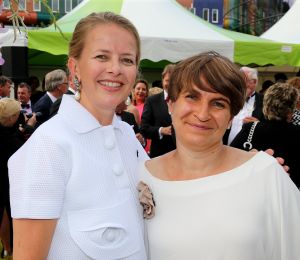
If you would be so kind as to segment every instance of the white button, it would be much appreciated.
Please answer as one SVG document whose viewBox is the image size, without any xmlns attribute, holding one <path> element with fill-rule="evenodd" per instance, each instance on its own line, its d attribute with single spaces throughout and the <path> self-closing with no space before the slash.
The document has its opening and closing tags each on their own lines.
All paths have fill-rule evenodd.
<svg viewBox="0 0 300 260">
<path fill-rule="evenodd" d="M 110 242 L 112 242 L 117 238 L 118 234 L 118 231 L 114 228 L 108 228 L 104 231 L 103 236 L 103 237 L 106 241 Z"/>
<path fill-rule="evenodd" d="M 109 149 L 110 150 L 114 148 L 115 144 L 113 139 L 109 137 L 107 137 L 104 143 L 105 148 Z"/>
<path fill-rule="evenodd" d="M 112 169 L 115 175 L 118 176 L 122 175 L 124 171 L 122 167 L 123 166 L 118 165 L 120 164 L 114 164 Z"/>
</svg>

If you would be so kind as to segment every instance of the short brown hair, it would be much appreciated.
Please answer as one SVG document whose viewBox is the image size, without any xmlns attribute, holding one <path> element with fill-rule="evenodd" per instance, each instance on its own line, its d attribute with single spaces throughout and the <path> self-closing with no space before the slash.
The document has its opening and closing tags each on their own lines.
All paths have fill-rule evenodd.
<svg viewBox="0 0 300 260">
<path fill-rule="evenodd" d="M 169 64 L 165 66 L 163 71 L 162 74 L 162 78 L 164 78 L 166 74 L 171 74 L 175 67 L 175 64 Z"/>
<path fill-rule="evenodd" d="M 246 87 L 244 77 L 237 66 L 227 58 L 215 52 L 205 52 L 182 61 L 175 66 L 171 76 L 168 91 L 169 97 L 172 102 L 176 101 L 182 91 L 192 90 L 193 85 L 200 89 L 205 91 L 219 93 L 227 97 L 230 101 L 231 115 L 234 116 L 240 111 L 244 104 L 246 92 Z"/>
<path fill-rule="evenodd" d="M 115 14 L 111 12 L 100 12 L 98 13 L 92 13 L 87 16 L 79 21 L 76 26 L 71 40 L 69 46 L 69 57 L 80 58 L 86 40 L 86 36 L 87 32 L 99 24 L 115 24 L 123 28 L 133 35 L 135 39 L 137 47 L 137 53 L 136 62 L 138 66 L 141 54 L 140 39 L 138 32 L 134 25 L 126 18 L 120 15 Z"/>
<path fill-rule="evenodd" d="M 287 83 L 276 83 L 269 88 L 268 88 L 264 95 L 263 104 L 263 113 L 266 119 L 271 120 L 275 120 L 286 121 L 289 114 L 294 112 L 298 100 L 299 94 L 297 89 L 291 85 Z"/>
</svg>

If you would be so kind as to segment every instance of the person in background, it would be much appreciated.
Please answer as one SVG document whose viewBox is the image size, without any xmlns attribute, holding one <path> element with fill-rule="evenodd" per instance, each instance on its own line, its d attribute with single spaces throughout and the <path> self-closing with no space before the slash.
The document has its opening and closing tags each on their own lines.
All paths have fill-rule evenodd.
<svg viewBox="0 0 300 260">
<path fill-rule="evenodd" d="M 133 129 L 135 133 L 136 137 L 139 141 L 144 148 L 146 144 L 146 141 L 140 133 L 140 129 L 137 123 L 133 114 L 127 111 L 126 112 L 127 106 L 125 101 L 123 102 L 121 102 L 116 108 L 116 114 L 119 119 L 129 124 Z"/>
<path fill-rule="evenodd" d="M 71 95 L 75 95 L 76 91 L 76 86 L 74 84 L 70 74 L 67 68 L 67 74 L 66 72 L 68 79 L 68 89 L 66 93 L 65 94 Z M 62 97 L 60 97 L 53 103 L 50 109 L 50 113 L 49 116 L 50 118 L 55 115 L 56 115 L 59 109 L 61 103 Z"/>
<path fill-rule="evenodd" d="M 140 126 L 141 122 L 141 119 L 144 108 L 145 103 L 147 98 L 149 94 L 149 85 L 147 81 L 143 79 L 138 79 L 136 82 L 132 92 L 132 103 L 127 109 L 127 111 L 131 112 L 131 106 L 133 106 L 137 108 L 139 117 L 139 120 L 137 121 Z M 150 152 L 151 140 L 152 139 L 147 139 L 145 144 L 144 147 L 146 152 L 148 153 Z M 143 139 L 145 143 L 145 139 L 142 136 L 142 141 Z"/>
<path fill-rule="evenodd" d="M 1 77 L 0 75 L 0 99 L 5 97 L 9 97 L 10 96 L 11 88 L 12 81 L 7 77 L 2 75 Z"/>
<path fill-rule="evenodd" d="M 265 80 L 262 85 L 262 87 L 260 91 L 258 92 L 263 95 L 264 95 L 264 94 L 268 88 L 274 84 L 274 82 L 270 80 Z"/>
<path fill-rule="evenodd" d="M 31 101 L 33 106 L 45 93 L 44 88 L 43 91 L 41 91 L 38 89 L 40 85 L 40 81 L 38 77 L 34 76 L 30 76 L 27 81 L 27 82 L 31 89 Z"/>
<path fill-rule="evenodd" d="M 287 81 L 288 79 L 287 75 L 286 74 L 282 72 L 277 72 L 279 73 L 275 73 L 274 76 L 275 83 L 283 83 Z"/>
<path fill-rule="evenodd" d="M 151 87 L 149 90 L 149 96 L 152 96 L 160 93 L 163 92 L 163 89 L 159 87 Z"/>
<path fill-rule="evenodd" d="M 233 119 L 231 124 L 225 134 L 223 138 L 224 143 L 230 145 L 232 141 L 241 129 L 243 124 L 245 123 L 263 120 L 262 105 L 263 96 L 255 91 L 258 83 L 258 75 L 257 70 L 252 68 L 246 67 L 241 67 L 241 71 L 244 75 L 246 83 L 246 100 L 242 108 L 236 116 Z"/>
<path fill-rule="evenodd" d="M 22 110 L 27 114 L 32 114 L 32 103 L 30 99 L 31 95 L 31 89 L 29 85 L 27 83 L 23 82 L 18 85 L 17 94 L 17 98 L 20 103 L 21 107 Z"/>
<path fill-rule="evenodd" d="M 283 169 L 274 158 L 263 152 L 246 152 L 223 144 L 222 139 L 225 131 L 233 118 L 244 105 L 245 83 L 243 76 L 237 67 L 228 59 L 214 52 L 207 52 L 187 59 L 177 64 L 172 74 L 169 86 L 169 109 L 176 134 L 176 149 L 162 156 L 140 163 L 138 172 L 142 181 L 139 186 L 141 201 L 145 203 L 144 214 L 147 228 L 149 244 L 149 260 L 166 260 L 198 259 L 213 260 L 217 259 L 230 260 L 298 260 L 300 253 L 300 192 Z"/>
<path fill-rule="evenodd" d="M 159 94 L 151 96 L 146 100 L 142 116 L 141 125 L 141 132 L 144 137 L 148 139 L 151 139 L 150 156 L 152 158 L 159 156 L 168 152 L 175 149 L 174 137 L 172 137 L 172 121 L 169 113 L 167 104 L 168 94 L 168 89 L 170 77 L 174 66 L 173 64 L 168 64 L 164 69 L 162 75 L 162 82 L 164 91 Z"/>
<path fill-rule="evenodd" d="M 262 122 L 245 124 L 240 132 L 233 141 L 231 146 L 241 149 L 248 150 L 250 142 L 252 147 L 258 150 L 263 150 L 269 148 L 273 149 L 275 153 L 274 156 L 285 158 L 285 163 L 290 166 L 289 173 L 292 180 L 293 180 L 297 187 L 300 187 L 300 166 L 299 155 L 295 152 L 300 146 L 300 126 L 296 126 L 291 123 L 293 113 L 294 113 L 299 97 L 299 93 L 293 86 L 286 83 L 276 83 L 266 91 L 263 102 L 263 112 L 266 119 Z M 248 141 L 250 130 L 252 140 Z"/>
<path fill-rule="evenodd" d="M 296 108 L 293 114 L 292 119 L 292 123 L 295 125 L 300 125 L 300 98 L 299 98 L 296 105 Z M 288 80 L 287 79 L 287 83 L 291 85 L 297 89 L 300 94 L 300 77 L 293 77 Z"/>
<path fill-rule="evenodd" d="M 140 124 L 145 102 L 148 96 L 149 90 L 149 85 L 147 81 L 143 79 L 138 79 L 135 84 L 133 88 L 132 95 L 132 104 L 126 109 L 129 109 L 128 111 L 130 112 L 130 106 L 134 106 L 138 109 L 139 115 L 139 116 L 138 124 Z"/>
<path fill-rule="evenodd" d="M 62 95 L 66 93 L 68 89 L 68 82 L 66 72 L 60 69 L 58 69 L 50 72 L 46 74 L 45 79 L 45 84 L 46 90 L 47 92 L 34 104 L 33 108 L 33 112 L 38 113 L 40 114 L 36 127 L 40 126 L 43 123 L 49 119 L 50 115 L 50 110 L 52 105 L 57 99 L 62 97 Z"/>
<path fill-rule="evenodd" d="M 133 24 L 125 18 L 110 12 L 92 13 L 78 22 L 73 33 L 69 45 L 68 66 L 72 80 L 77 90 L 76 95 L 64 95 L 58 113 L 38 128 L 25 144 L 8 161 L 11 196 L 11 204 L 14 227 L 14 245 L 13 260 L 46 259 L 50 260 L 67 259 L 106 259 L 147 260 L 144 238 L 144 226 L 141 208 L 139 204 L 137 188 L 138 180 L 136 172 L 138 162 L 149 158 L 136 137 L 130 125 L 117 119 L 115 112 L 117 106 L 127 98 L 136 80 L 141 53 L 139 35 Z M 65 83 L 62 79 L 59 83 Z"/>
<path fill-rule="evenodd" d="M 21 107 L 19 102 L 13 99 L 9 98 L 2 98 L 0 101 L 0 227 L 2 232 L 0 236 L 4 246 L 4 250 L 10 255 L 12 252 L 12 226 L 10 206 L 9 197 L 9 187 L 8 172 L 7 163 L 10 156 L 14 153 L 25 143 L 26 139 L 24 136 L 25 129 L 19 126 L 19 122 L 18 121 L 20 116 L 24 116 L 20 113 Z M 32 118 L 28 119 L 26 123 L 28 128 L 29 127 L 33 128 L 35 121 L 34 115 Z M 8 221 L 3 220 L 3 216 L 7 216 Z M 6 222 L 7 226 L 3 226 Z"/>
</svg>

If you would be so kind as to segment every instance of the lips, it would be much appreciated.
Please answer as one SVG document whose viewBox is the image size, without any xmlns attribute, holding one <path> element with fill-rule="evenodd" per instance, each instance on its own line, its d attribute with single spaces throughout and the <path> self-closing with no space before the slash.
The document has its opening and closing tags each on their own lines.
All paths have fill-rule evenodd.
<svg viewBox="0 0 300 260">
<path fill-rule="evenodd" d="M 120 82 L 110 81 L 99 81 L 100 84 L 106 87 L 112 88 L 115 89 L 120 88 L 122 84 Z"/>
</svg>

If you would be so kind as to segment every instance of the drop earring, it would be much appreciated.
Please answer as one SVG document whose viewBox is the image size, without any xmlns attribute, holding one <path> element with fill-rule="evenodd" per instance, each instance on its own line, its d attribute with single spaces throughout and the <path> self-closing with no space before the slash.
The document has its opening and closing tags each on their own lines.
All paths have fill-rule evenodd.
<svg viewBox="0 0 300 260">
<path fill-rule="evenodd" d="M 81 92 L 81 84 L 78 79 L 76 75 L 73 80 L 73 82 L 76 88 L 75 98 L 78 102 L 80 100 Z"/>
</svg>

